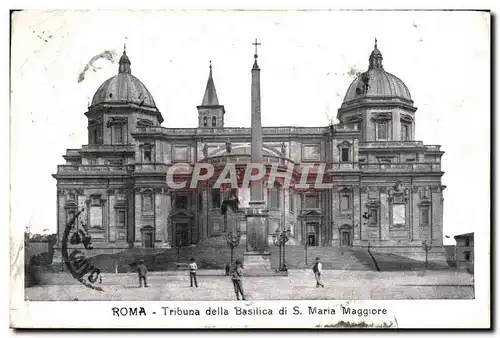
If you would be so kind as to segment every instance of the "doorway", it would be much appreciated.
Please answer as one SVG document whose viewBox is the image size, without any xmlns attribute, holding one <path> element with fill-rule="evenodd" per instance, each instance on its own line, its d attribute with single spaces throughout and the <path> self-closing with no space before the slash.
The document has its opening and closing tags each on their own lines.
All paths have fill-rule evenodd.
<svg viewBox="0 0 500 338">
<path fill-rule="evenodd" d="M 307 240 L 308 246 L 319 246 L 318 229 L 318 223 L 316 222 L 308 222 L 307 225 Z"/>
<path fill-rule="evenodd" d="M 147 229 L 142 231 L 142 246 L 145 248 L 152 248 L 154 247 L 154 243 L 153 230 Z"/>
<path fill-rule="evenodd" d="M 175 238 L 176 242 L 176 246 L 186 246 L 190 244 L 189 241 L 189 236 L 188 225 L 190 225 L 186 222 L 181 222 L 177 223 L 176 221 L 175 226 L 176 235 Z"/>
<path fill-rule="evenodd" d="M 340 233 L 340 245 L 343 246 L 352 246 L 352 240 L 351 233 L 350 229 L 342 229 Z"/>
</svg>

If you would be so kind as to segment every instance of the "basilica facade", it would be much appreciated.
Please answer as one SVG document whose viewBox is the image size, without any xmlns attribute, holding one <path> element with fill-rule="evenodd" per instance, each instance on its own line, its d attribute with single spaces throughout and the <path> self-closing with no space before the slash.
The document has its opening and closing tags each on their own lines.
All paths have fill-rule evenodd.
<svg viewBox="0 0 500 338">
<path fill-rule="evenodd" d="M 427 145 L 415 139 L 417 111 L 408 89 L 401 79 L 384 70 L 382 55 L 376 44 L 368 59 L 368 69 L 352 82 L 338 111 L 338 124 L 315 128 L 278 126 L 262 128 L 262 155 L 265 166 L 293 167 L 294 179 L 300 176 L 304 164 L 324 164 L 324 175 L 332 187 L 324 189 L 306 189 L 284 188 L 278 183 L 266 187 L 263 195 L 268 208 L 267 229 L 270 240 L 277 230 L 288 230 L 290 238 L 289 245 L 361 247 L 413 257 L 421 258 L 423 242 L 432 245 L 437 258 L 443 243 L 443 194 L 441 158 L 444 153 L 438 145 Z M 164 119 L 147 87 L 131 73 L 131 63 L 125 51 L 119 62 L 118 74 L 104 82 L 96 92 L 86 114 L 88 121 L 88 144 L 78 149 L 68 149 L 64 157 L 66 164 L 59 165 L 53 177 L 57 180 L 58 243 L 55 250 L 60 250 L 65 225 L 81 210 L 75 225 L 83 229 L 91 236 L 95 253 L 111 253 L 133 248 L 169 248 L 175 246 L 196 245 L 219 238 L 227 231 L 238 231 L 246 237 L 245 209 L 251 197 L 247 188 L 238 189 L 240 213 L 233 214 L 229 222 L 220 214 L 225 191 L 208 183 L 182 189 L 172 189 L 167 183 L 167 171 L 177 163 L 209 163 L 216 167 L 231 163 L 241 167 L 250 162 L 251 128 L 226 127 L 224 123 L 226 111 L 218 99 L 211 66 L 206 87 L 193 128 L 171 128 L 162 125 Z"/>
</svg>

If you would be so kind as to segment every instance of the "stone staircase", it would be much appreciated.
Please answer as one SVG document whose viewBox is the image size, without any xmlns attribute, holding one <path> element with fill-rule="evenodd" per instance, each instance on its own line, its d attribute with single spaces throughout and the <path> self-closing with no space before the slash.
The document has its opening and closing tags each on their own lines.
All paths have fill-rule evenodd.
<svg viewBox="0 0 500 338">
<path fill-rule="evenodd" d="M 285 249 L 285 261 L 288 268 L 312 268 L 317 257 L 319 257 L 322 263 L 323 269 L 332 270 L 373 270 L 371 265 L 359 260 L 351 248 L 327 247 L 307 247 L 307 262 L 306 259 L 306 252 L 304 246 L 287 246 Z"/>
<path fill-rule="evenodd" d="M 231 254 L 230 249 L 221 237 L 208 239 L 196 245 L 180 248 L 178 253 L 177 248 L 165 249 L 145 249 L 139 248 L 129 249 L 117 254 L 99 255 L 91 258 L 93 264 L 104 272 L 129 272 L 134 270 L 134 263 L 142 259 L 151 271 L 173 270 L 187 268 L 187 264 L 191 258 L 195 258 L 200 269 L 223 269 L 230 260 Z M 307 252 L 307 266 L 306 262 L 306 252 L 304 246 L 287 245 L 285 249 L 285 261 L 288 269 L 295 269 L 312 268 L 316 258 L 320 258 L 324 269 L 333 270 L 375 270 L 370 260 L 358 258 L 355 251 L 349 248 L 327 247 L 308 247 Z M 272 269 L 279 268 L 279 248 L 275 246 L 270 246 L 271 260 Z M 243 259 L 246 246 L 244 242 L 233 250 L 233 261 L 237 259 Z M 178 260 L 181 264 L 179 268 L 177 264 Z"/>
<path fill-rule="evenodd" d="M 377 270 L 377 266 L 380 271 L 405 271 L 428 270 L 453 270 L 453 267 L 435 262 L 429 261 L 426 267 L 425 261 L 422 261 L 409 258 L 390 253 L 385 253 L 373 251 L 371 253 L 373 257 L 372 259 L 366 249 L 356 249 L 352 251 L 360 261 L 372 266 L 373 270 Z M 376 261 L 376 266 L 374 261 Z"/>
</svg>

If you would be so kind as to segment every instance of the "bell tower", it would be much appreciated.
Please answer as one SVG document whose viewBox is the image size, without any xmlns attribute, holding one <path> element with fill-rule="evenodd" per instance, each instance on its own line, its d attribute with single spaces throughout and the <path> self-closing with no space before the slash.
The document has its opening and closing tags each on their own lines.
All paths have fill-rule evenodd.
<svg viewBox="0 0 500 338">
<path fill-rule="evenodd" d="M 200 128 L 220 128 L 224 127 L 224 120 L 225 110 L 224 106 L 219 104 L 212 74 L 212 64 L 210 60 L 210 70 L 205 92 L 201 105 L 197 106 L 199 123 L 198 126 Z"/>
</svg>

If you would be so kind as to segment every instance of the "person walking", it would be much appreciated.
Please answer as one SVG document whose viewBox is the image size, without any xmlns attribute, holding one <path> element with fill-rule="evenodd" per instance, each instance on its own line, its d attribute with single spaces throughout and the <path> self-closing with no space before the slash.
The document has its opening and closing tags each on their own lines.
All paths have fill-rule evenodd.
<svg viewBox="0 0 500 338">
<path fill-rule="evenodd" d="M 137 270 L 139 278 L 139 283 L 141 288 L 142 287 L 142 283 L 144 280 L 144 286 L 147 287 L 148 287 L 147 282 L 147 273 L 148 271 L 146 265 L 144 264 L 144 260 L 140 260 L 139 264 L 137 266 Z"/>
<path fill-rule="evenodd" d="M 316 282 L 316 286 L 317 288 L 321 286 L 322 287 L 324 288 L 324 284 L 321 281 L 322 264 L 319 257 L 318 258 L 317 256 L 316 261 L 313 267 L 313 271 L 315 276 Z"/>
<path fill-rule="evenodd" d="M 233 284 L 236 297 L 237 300 L 240 300 L 240 294 L 243 301 L 245 298 L 243 290 L 243 269 L 242 264 L 240 260 L 236 260 L 235 265 L 236 263 L 236 266 L 233 271 L 231 277 Z"/>
<path fill-rule="evenodd" d="M 197 278 L 197 270 L 198 268 L 194 258 L 191 258 L 189 266 L 190 270 L 190 287 L 193 287 L 193 280 L 194 282 L 195 287 L 198 287 Z"/>
</svg>

